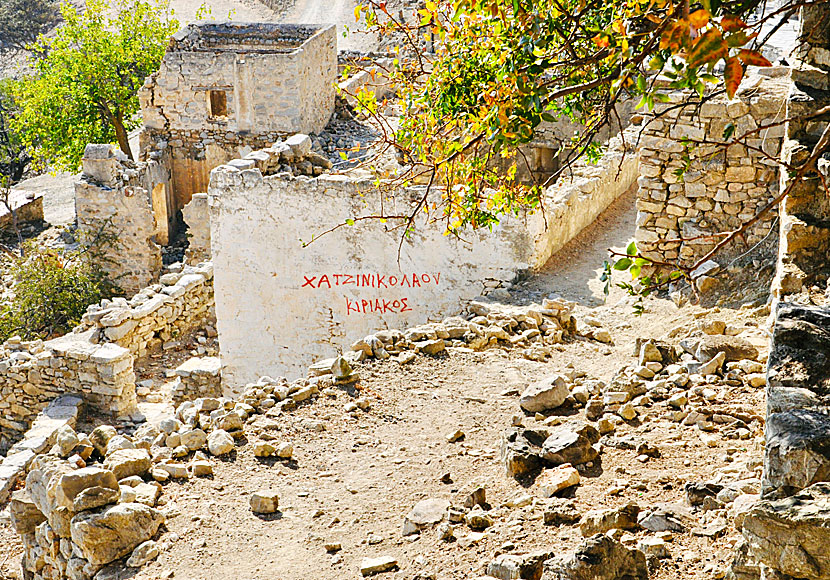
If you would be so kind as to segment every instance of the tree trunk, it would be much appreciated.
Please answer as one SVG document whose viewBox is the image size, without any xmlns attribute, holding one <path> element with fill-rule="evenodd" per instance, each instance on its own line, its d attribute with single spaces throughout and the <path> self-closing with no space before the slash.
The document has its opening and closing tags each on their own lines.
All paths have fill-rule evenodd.
<svg viewBox="0 0 830 580">
<path fill-rule="evenodd" d="M 117 140 L 120 148 L 131 160 L 135 160 L 130 148 L 127 132 L 123 124 L 122 114 L 119 110 L 116 114 L 111 116 L 111 121 L 115 129 Z"/>
</svg>

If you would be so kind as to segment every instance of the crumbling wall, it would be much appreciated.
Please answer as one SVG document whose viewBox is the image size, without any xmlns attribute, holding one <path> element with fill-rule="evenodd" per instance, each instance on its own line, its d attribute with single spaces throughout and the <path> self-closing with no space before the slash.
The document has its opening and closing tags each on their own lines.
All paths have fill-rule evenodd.
<svg viewBox="0 0 830 580">
<path fill-rule="evenodd" d="M 163 162 L 154 160 L 134 165 L 115 148 L 109 145 L 89 144 L 86 148 L 83 160 L 83 172 L 75 187 L 75 205 L 78 227 L 82 233 L 84 242 L 96 246 L 102 254 L 99 263 L 125 293 L 132 294 L 156 280 L 162 264 L 160 243 L 166 243 L 170 228 L 166 193 L 169 188 L 170 174 Z"/>
<path fill-rule="evenodd" d="M 172 149 L 172 170 L 176 210 L 189 202 L 193 193 L 206 191 L 211 169 L 256 149 L 266 147 L 286 133 L 322 131 L 333 112 L 337 69 L 335 26 L 308 26 L 262 23 L 204 22 L 189 25 L 174 35 L 158 72 L 148 77 L 139 94 L 144 124 L 141 140 L 142 151 L 152 151 L 166 144 Z"/>
<path fill-rule="evenodd" d="M 210 261 L 194 267 L 186 267 L 182 272 L 170 273 L 161 276 L 160 282 L 139 291 L 128 301 L 124 299 L 105 300 L 98 304 L 89 306 L 76 332 L 92 331 L 91 340 L 102 343 L 112 343 L 124 348 L 137 358 L 141 358 L 162 348 L 164 344 L 197 329 L 213 318 L 213 269 Z"/>
<path fill-rule="evenodd" d="M 38 454 L 48 451 L 55 442 L 57 433 L 60 428 L 65 426 L 74 427 L 79 416 L 82 404 L 82 398 L 74 395 L 63 395 L 53 400 L 39 413 L 22 439 L 11 447 L 8 451 L 6 457 L 0 460 L 0 504 L 4 504 L 12 490 L 23 478 L 34 457 Z"/>
<path fill-rule="evenodd" d="M 778 158 L 784 132 L 784 125 L 776 125 L 748 137 L 747 146 L 733 145 L 725 150 L 717 145 L 725 142 L 724 131 L 729 123 L 734 126 L 734 137 L 742 136 L 763 124 L 782 122 L 785 117 L 785 103 L 789 82 L 783 69 L 761 69 L 762 76 L 749 77 L 732 101 L 721 95 L 698 106 L 676 107 L 689 97 L 684 93 L 674 93 L 671 102 L 657 104 L 653 115 L 647 119 L 640 142 L 640 169 L 636 239 L 642 253 L 655 260 L 693 264 L 717 243 L 718 237 L 706 237 L 716 233 L 734 230 L 764 207 L 778 192 Z M 748 230 L 739 249 L 742 253 L 768 236 L 776 215 L 774 210 Z M 688 147 L 683 142 L 684 138 L 691 140 Z"/>
<path fill-rule="evenodd" d="M 98 411 L 124 417 L 136 409 L 134 360 L 161 348 L 164 343 L 175 339 L 213 320 L 212 265 L 207 263 L 162 276 L 161 282 L 137 292 L 129 301 L 120 297 L 91 306 L 74 332 L 53 340 L 28 342 L 12 339 L 0 346 L 0 452 L 6 450 L 21 437 L 37 414 L 52 400 L 63 394 L 77 394 Z"/>
<path fill-rule="evenodd" d="M 11 189 L 9 202 L 16 216 L 14 216 L 4 205 L 0 205 L 0 231 L 13 227 L 15 217 L 19 224 L 30 222 L 40 222 L 44 220 L 43 209 L 43 197 L 33 192 L 22 190 L 17 190 Z"/>
<path fill-rule="evenodd" d="M 101 412 L 121 417 L 134 411 L 136 403 L 133 364 L 133 359 L 128 350 L 114 344 L 96 344 L 91 341 L 91 332 L 70 334 L 53 340 L 25 342 L 12 338 L 0 347 L 0 451 L 5 451 L 22 436 L 39 412 L 58 396 L 65 394 L 78 394 L 89 404 Z"/>
<path fill-rule="evenodd" d="M 778 299 L 804 292 L 804 301 L 822 304 L 830 268 L 830 201 L 823 183 L 830 175 L 830 163 L 825 159 L 819 159 L 816 170 L 807 174 L 808 180 L 801 180 L 794 185 L 781 205 L 780 238 L 777 273 L 773 285 L 773 295 Z M 789 120 L 786 126 L 786 140 L 781 160 L 798 167 L 806 161 L 830 120 L 830 115 L 816 116 L 816 112 L 830 104 L 830 66 L 826 57 L 830 46 L 827 31 L 830 27 L 830 11 L 822 5 L 802 8 L 801 17 L 806 37 L 794 55 L 792 81 L 786 111 Z M 791 186 L 792 176 L 782 170 L 780 178 L 782 189 Z"/>
</svg>

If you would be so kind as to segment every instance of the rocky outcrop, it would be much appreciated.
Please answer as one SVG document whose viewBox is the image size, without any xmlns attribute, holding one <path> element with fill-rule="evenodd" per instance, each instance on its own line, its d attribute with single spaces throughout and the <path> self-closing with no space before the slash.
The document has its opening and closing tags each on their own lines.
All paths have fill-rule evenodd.
<svg viewBox="0 0 830 580">
<path fill-rule="evenodd" d="M 778 500 L 760 502 L 745 516 L 742 533 L 754 557 L 770 568 L 799 579 L 816 580 L 827 580 L 830 576 L 830 552 L 826 549 L 830 542 L 830 483 L 817 483 L 791 497 Z"/>
<path fill-rule="evenodd" d="M 559 559 L 548 560 L 545 564 L 541 580 L 649 580 L 645 554 L 637 549 L 630 549 L 609 536 L 598 534 L 585 540 L 574 552 Z"/>
<path fill-rule="evenodd" d="M 830 479 L 830 408 L 827 403 L 830 392 L 830 329 L 830 309 L 820 307 L 782 304 L 779 308 L 768 365 L 766 444 L 764 472 L 764 495 L 789 495 L 814 483 Z"/>
</svg>

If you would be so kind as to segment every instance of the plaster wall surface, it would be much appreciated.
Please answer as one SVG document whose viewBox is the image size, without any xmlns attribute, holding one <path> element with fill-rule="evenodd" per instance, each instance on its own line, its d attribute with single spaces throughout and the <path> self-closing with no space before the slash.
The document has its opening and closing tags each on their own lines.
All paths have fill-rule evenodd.
<svg viewBox="0 0 830 580">
<path fill-rule="evenodd" d="M 336 229 L 303 248 L 300 242 L 348 219 L 368 215 L 377 210 L 375 204 L 365 202 L 377 195 L 370 179 L 353 181 L 341 176 L 301 177 L 263 176 L 259 170 L 223 166 L 212 171 L 209 198 L 217 323 L 222 347 L 223 382 L 234 389 L 264 374 L 294 376 L 304 372 L 310 363 L 352 343 L 373 329 L 405 327 L 459 313 L 465 301 L 481 295 L 488 281 L 513 279 L 519 271 L 528 268 L 532 245 L 525 225 L 519 220 L 506 220 L 492 232 L 465 235 L 464 240 L 443 235 L 443 223 L 425 224 L 420 219 L 415 233 L 401 244 L 401 230 L 390 221 L 384 224 L 376 220 L 357 221 L 354 226 Z M 413 208 L 409 191 L 399 191 L 386 204 L 386 212 L 407 213 Z"/>
</svg>

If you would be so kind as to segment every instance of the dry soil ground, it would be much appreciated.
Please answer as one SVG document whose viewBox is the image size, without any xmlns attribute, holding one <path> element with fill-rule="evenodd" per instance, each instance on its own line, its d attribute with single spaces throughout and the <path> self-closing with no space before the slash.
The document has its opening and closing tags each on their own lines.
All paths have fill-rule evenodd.
<svg viewBox="0 0 830 580">
<path fill-rule="evenodd" d="M 479 353 L 456 351 L 439 358 L 420 357 L 407 367 L 390 360 L 361 366 L 360 393 L 372 400 L 368 412 L 346 413 L 343 407 L 359 393 L 344 391 L 276 418 L 259 417 L 247 430 L 249 439 L 229 461 L 216 461 L 214 478 L 165 484 L 163 496 L 169 519 L 161 539 L 166 548 L 158 559 L 135 574 L 137 580 L 173 577 L 187 580 L 233 578 L 248 580 L 359 579 L 359 562 L 366 556 L 391 555 L 398 559 L 400 570 L 383 576 L 399 579 L 466 579 L 478 576 L 499 551 L 547 548 L 562 553 L 575 548 L 581 537 L 576 526 L 544 526 L 542 503 L 522 508 L 506 508 L 507 500 L 521 493 L 536 493 L 506 475 L 497 455 L 501 434 L 520 413 L 516 396 L 530 381 L 571 368 L 607 382 L 623 365 L 636 364 L 632 349 L 636 337 L 662 337 L 679 325 L 692 326 L 701 315 L 748 327 L 759 342 L 764 341 L 763 319 L 744 311 L 704 311 L 697 307 L 676 308 L 669 300 L 650 299 L 645 316 L 634 317 L 625 294 L 615 288 L 605 305 L 596 275 L 607 247 L 624 247 L 634 226 L 633 200 L 621 199 L 587 231 L 555 257 L 544 272 L 525 282 L 516 294 L 524 298 L 554 293 L 582 302 L 576 313 L 595 315 L 613 334 L 612 346 L 580 338 L 564 344 L 547 363 L 524 360 L 518 353 L 492 350 Z M 761 455 L 760 424 L 749 440 L 710 439 L 694 426 L 681 426 L 656 410 L 641 422 L 620 425 L 617 436 L 629 435 L 659 448 L 661 456 L 642 463 L 634 451 L 604 446 L 599 464 L 585 473 L 572 498 L 579 512 L 636 501 L 642 508 L 684 500 L 683 484 L 707 480 Z M 433 530 L 412 538 L 401 537 L 403 518 L 417 501 L 432 497 L 453 499 L 458 489 L 473 482 L 483 482 L 496 524 L 477 540 L 461 527 L 454 542 L 442 542 Z M 737 532 L 731 526 L 718 540 L 689 533 L 675 534 L 669 546 L 672 557 L 662 560 L 654 579 L 714 578 L 726 566 Z M 291 463 L 255 459 L 250 444 L 261 438 L 292 442 L 296 449 Z M 763 390 L 743 387 L 728 393 L 722 405 L 763 416 Z M 268 488 L 280 493 L 280 513 L 271 517 L 256 517 L 248 507 L 249 494 Z M 10 578 L 21 546 L 6 527 L 0 533 L 0 545 L 9 558 L 3 569 Z M 145 370 L 146 376 L 159 376 L 165 363 L 173 366 L 180 357 L 171 354 Z M 460 428 L 466 435 L 462 442 L 449 443 L 446 436 Z M 341 543 L 338 554 L 326 553 L 325 543 Z M 562 414 L 584 418 L 584 410 L 568 408 Z"/>
</svg>

